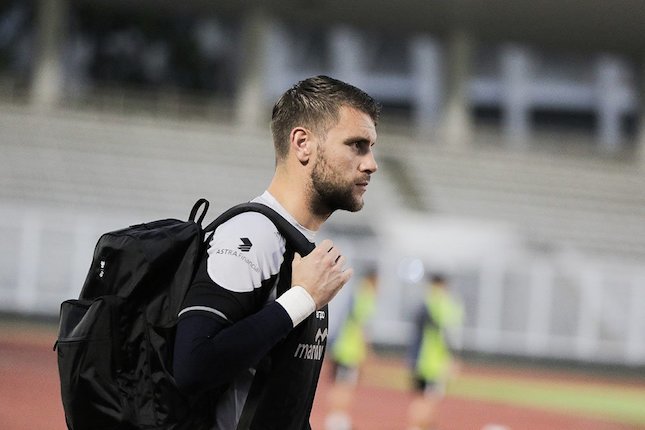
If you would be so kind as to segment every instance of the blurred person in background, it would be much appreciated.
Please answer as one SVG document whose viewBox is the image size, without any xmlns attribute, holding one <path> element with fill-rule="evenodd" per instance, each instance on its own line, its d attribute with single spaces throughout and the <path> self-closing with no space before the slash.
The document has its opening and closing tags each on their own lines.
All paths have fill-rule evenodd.
<svg viewBox="0 0 645 430">
<path fill-rule="evenodd" d="M 186 394 L 214 402 L 215 430 L 255 429 L 310 430 L 309 420 L 327 340 L 328 303 L 351 277 L 353 269 L 344 267 L 346 259 L 330 240 L 323 240 L 308 256 L 302 257 L 292 249 L 270 220 L 260 213 L 245 212 L 230 219 L 216 228 L 179 315 L 174 354 L 174 374 L 178 387 Z M 273 208 L 312 242 L 317 231 L 333 212 L 339 209 L 355 212 L 362 208 L 368 183 L 377 166 L 372 149 L 377 137 L 376 130 L 379 107 L 371 97 L 359 89 L 327 76 L 318 76 L 301 81 L 285 92 L 274 106 L 271 124 L 275 149 L 275 173 L 266 191 L 254 200 Z"/>
<path fill-rule="evenodd" d="M 427 280 L 424 301 L 419 307 L 415 320 L 415 331 L 410 351 L 410 359 L 415 395 L 408 409 L 408 430 L 436 430 L 438 426 L 438 411 L 439 405 L 445 394 L 447 384 L 450 378 L 454 376 L 457 371 L 458 365 L 448 339 L 447 330 L 461 326 L 463 318 L 463 309 L 461 303 L 450 293 L 446 278 L 440 274 L 434 274 Z"/>
<path fill-rule="evenodd" d="M 375 311 L 378 278 L 376 269 L 372 267 L 368 269 L 364 277 L 350 300 L 349 309 L 338 332 L 337 336 L 332 340 L 330 363 L 331 363 L 333 383 L 328 394 L 328 412 L 325 423 L 325 430 L 352 430 L 351 408 L 353 403 L 356 387 L 359 381 L 361 366 L 365 361 L 368 355 L 369 343 L 365 332 L 366 324 Z"/>
</svg>

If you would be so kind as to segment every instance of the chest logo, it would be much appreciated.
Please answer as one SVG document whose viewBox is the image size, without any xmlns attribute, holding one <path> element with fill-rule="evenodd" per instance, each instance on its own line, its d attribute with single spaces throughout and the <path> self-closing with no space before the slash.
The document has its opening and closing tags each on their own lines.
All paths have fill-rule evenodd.
<svg viewBox="0 0 645 430">
<path fill-rule="evenodd" d="M 252 243 L 248 238 L 240 238 L 240 239 L 242 243 L 237 248 L 243 252 L 249 252 L 253 244 Z"/>
<path fill-rule="evenodd" d="M 315 340 L 317 343 L 324 342 L 326 339 L 328 334 L 328 330 L 326 327 L 324 330 L 318 329 L 316 334 L 315 336 Z"/>
<path fill-rule="evenodd" d="M 328 335 L 328 328 L 322 329 L 319 328 L 317 331 L 314 339 L 316 343 L 312 344 L 308 344 L 304 343 L 299 344 L 294 353 L 294 357 L 301 359 L 310 360 L 314 360 L 319 361 L 323 359 L 325 347 L 325 341 Z"/>
</svg>

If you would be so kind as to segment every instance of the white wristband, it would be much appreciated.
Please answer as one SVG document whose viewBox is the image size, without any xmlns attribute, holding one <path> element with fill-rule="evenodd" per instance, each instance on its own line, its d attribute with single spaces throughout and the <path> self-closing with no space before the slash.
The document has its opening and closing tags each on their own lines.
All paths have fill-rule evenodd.
<svg viewBox="0 0 645 430">
<path fill-rule="evenodd" d="M 309 293 L 301 286 L 295 285 L 275 300 L 286 310 L 289 315 L 295 327 L 304 320 L 316 310 L 316 306 L 315 302 Z"/>
</svg>

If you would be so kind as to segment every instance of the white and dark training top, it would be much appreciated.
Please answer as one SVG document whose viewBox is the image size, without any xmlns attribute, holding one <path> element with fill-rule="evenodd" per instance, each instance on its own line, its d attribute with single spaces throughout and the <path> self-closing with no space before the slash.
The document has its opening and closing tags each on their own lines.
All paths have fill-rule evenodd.
<svg viewBox="0 0 645 430">
<path fill-rule="evenodd" d="M 202 262 L 180 312 L 174 361 L 175 378 L 180 388 L 188 393 L 210 390 L 225 391 L 218 395 L 215 429 L 235 429 L 254 381 L 258 364 L 269 369 L 249 427 L 302 430 L 309 428 L 308 421 L 326 343 L 327 327 L 327 307 L 315 312 L 315 302 L 302 287 L 291 288 L 291 263 L 294 252 L 270 220 L 258 212 L 245 212 L 232 218 L 218 227 L 210 240 L 207 253 Z M 312 242 L 315 233 L 301 226 L 269 193 L 252 200 L 267 205 L 284 217 Z"/>
<path fill-rule="evenodd" d="M 265 216 L 257 212 L 246 212 L 234 217 L 217 228 L 209 244 L 207 264 L 207 272 L 210 279 L 216 284 L 232 292 L 262 297 L 268 301 L 275 300 L 275 288 L 280 268 L 283 262 L 287 243 L 273 223 Z M 252 201 L 268 205 L 298 229 L 310 242 L 314 241 L 315 233 L 299 224 L 275 199 L 268 191 Z M 299 309 L 297 305 L 289 306 L 290 302 L 285 304 L 286 309 L 294 319 L 295 326 L 315 309 Z M 223 311 L 214 307 L 186 307 L 180 312 L 180 316 L 187 312 L 198 310 L 217 313 Z M 236 320 L 235 315 L 218 315 L 230 321 Z M 305 311 L 309 311 L 305 316 L 301 315 Z M 309 304 L 316 307 L 312 300 Z"/>
</svg>

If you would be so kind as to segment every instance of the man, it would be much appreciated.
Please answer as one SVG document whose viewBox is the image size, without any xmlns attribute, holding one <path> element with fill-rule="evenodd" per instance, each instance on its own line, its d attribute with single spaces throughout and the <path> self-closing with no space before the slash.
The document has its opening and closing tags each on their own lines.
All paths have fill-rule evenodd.
<svg viewBox="0 0 645 430">
<path fill-rule="evenodd" d="M 415 333 L 411 351 L 412 373 L 416 395 L 408 408 L 408 430 L 435 430 L 438 426 L 438 410 L 445 393 L 447 383 L 456 371 L 456 364 L 448 340 L 448 330 L 459 327 L 463 319 L 463 309 L 461 303 L 448 290 L 448 285 L 445 277 L 440 274 L 434 274 L 428 279 L 424 301 L 420 304 L 420 308 L 415 321 Z"/>
<path fill-rule="evenodd" d="M 220 430 L 248 429 L 310 430 L 309 419 L 325 346 L 327 330 L 327 304 L 352 275 L 340 250 L 329 240 L 323 240 L 308 256 L 302 257 L 292 250 L 269 219 L 258 213 L 248 212 L 236 216 L 218 227 L 210 241 L 208 252 L 198 272 L 180 313 L 174 356 L 174 375 L 180 388 L 189 394 L 218 392 L 214 428 Z M 271 127 L 275 149 L 276 164 L 274 176 L 267 190 L 254 200 L 273 208 L 313 242 L 316 231 L 336 209 L 359 211 L 363 206 L 363 196 L 377 166 L 372 150 L 377 138 L 376 130 L 379 108 L 372 98 L 357 88 L 326 76 L 317 76 L 300 82 L 284 93 L 273 108 Z"/>
<path fill-rule="evenodd" d="M 367 323 L 375 311 L 378 280 L 376 268 L 370 267 L 367 271 L 352 297 L 348 311 L 337 335 L 332 337 L 331 356 L 332 373 L 333 383 L 329 391 L 328 400 L 329 410 L 325 422 L 325 430 L 352 430 L 352 425 L 351 411 L 354 400 L 355 391 L 358 384 L 361 368 L 367 358 L 369 346 L 365 331 Z"/>
</svg>

